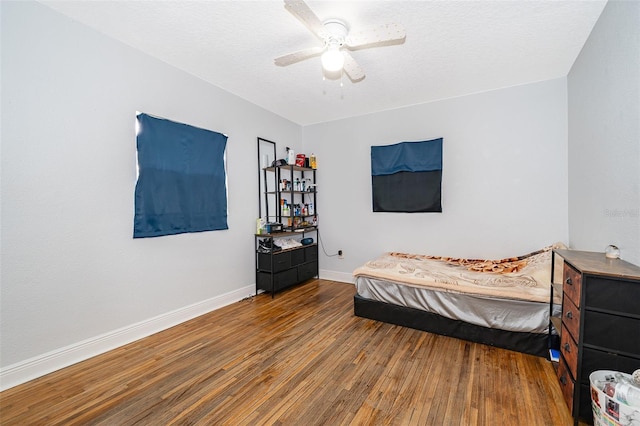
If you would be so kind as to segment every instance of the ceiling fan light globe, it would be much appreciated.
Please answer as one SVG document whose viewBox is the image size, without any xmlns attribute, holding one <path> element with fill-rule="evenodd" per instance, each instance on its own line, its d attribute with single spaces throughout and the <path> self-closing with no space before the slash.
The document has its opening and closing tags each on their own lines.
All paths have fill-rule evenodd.
<svg viewBox="0 0 640 426">
<path fill-rule="evenodd" d="M 325 70 L 329 72 L 334 72 L 342 70 L 344 63 L 344 57 L 341 52 L 337 49 L 329 49 L 321 55 L 321 59 L 322 65 Z"/>
</svg>

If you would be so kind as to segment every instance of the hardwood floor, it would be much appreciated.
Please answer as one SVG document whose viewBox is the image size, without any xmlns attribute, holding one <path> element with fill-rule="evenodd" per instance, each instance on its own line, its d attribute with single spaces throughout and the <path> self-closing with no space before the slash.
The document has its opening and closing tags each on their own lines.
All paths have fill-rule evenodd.
<svg viewBox="0 0 640 426">
<path fill-rule="evenodd" d="M 570 425 L 572 421 L 561 394 L 552 365 L 545 359 L 356 317 L 353 312 L 354 285 L 324 280 L 314 280 L 275 296 L 262 295 L 236 303 L 141 340 L 0 393 L 0 424 L 5 425 L 193 425 L 482 425 Z"/>
</svg>

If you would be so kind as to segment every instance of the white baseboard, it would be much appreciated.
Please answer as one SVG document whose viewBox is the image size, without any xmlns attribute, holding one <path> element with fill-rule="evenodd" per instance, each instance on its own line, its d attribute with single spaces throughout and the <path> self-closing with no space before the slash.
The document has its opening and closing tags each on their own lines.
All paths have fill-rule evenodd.
<svg viewBox="0 0 640 426">
<path fill-rule="evenodd" d="M 2 391 L 103 353 L 169 328 L 255 294 L 255 285 L 250 285 L 234 291 L 139 322 L 50 352 L 17 363 L 0 369 L 0 391 Z"/>
<path fill-rule="evenodd" d="M 353 275 L 351 273 L 347 273 L 335 271 L 327 270 L 319 270 L 319 275 L 321 279 L 323 279 L 348 283 L 354 283 Z"/>
</svg>

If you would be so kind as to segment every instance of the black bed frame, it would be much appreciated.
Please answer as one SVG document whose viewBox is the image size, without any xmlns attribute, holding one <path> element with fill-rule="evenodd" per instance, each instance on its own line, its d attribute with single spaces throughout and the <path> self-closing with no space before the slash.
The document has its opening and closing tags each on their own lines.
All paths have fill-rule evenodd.
<svg viewBox="0 0 640 426">
<path fill-rule="evenodd" d="M 548 333 L 541 334 L 509 331 L 479 326 L 457 320 L 446 318 L 436 314 L 412 308 L 367 299 L 355 294 L 354 299 L 354 312 L 357 316 L 438 334 L 448 336 L 533 355 L 543 357 L 548 357 L 548 349 L 550 345 Z"/>
</svg>

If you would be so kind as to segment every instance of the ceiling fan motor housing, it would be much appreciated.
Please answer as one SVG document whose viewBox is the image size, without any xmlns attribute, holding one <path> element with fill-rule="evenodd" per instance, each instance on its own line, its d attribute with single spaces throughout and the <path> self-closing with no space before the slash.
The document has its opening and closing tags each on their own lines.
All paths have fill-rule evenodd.
<svg viewBox="0 0 640 426">
<path fill-rule="evenodd" d="M 325 46 L 336 46 L 340 47 L 344 44 L 348 31 L 347 25 L 343 21 L 336 19 L 331 19 L 324 21 L 323 25 L 327 33 L 325 37 Z"/>
</svg>

